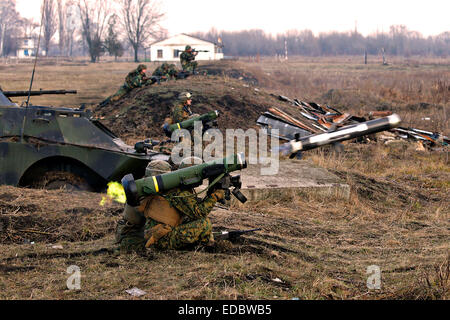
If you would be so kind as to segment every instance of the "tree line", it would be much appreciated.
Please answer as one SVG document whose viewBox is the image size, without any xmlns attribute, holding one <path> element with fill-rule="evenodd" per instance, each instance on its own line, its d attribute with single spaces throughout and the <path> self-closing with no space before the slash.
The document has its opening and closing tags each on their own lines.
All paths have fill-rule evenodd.
<svg viewBox="0 0 450 320">
<path fill-rule="evenodd" d="M 160 25 L 165 15 L 160 8 L 160 0 L 44 0 L 42 7 L 42 47 L 47 55 L 74 56 L 89 56 L 92 62 L 97 62 L 102 55 L 108 54 L 117 58 L 123 55 L 128 49 L 138 62 L 139 54 L 150 42 L 162 39 L 167 36 L 167 31 Z M 379 54 L 383 49 L 386 54 L 407 56 L 412 55 L 430 55 L 444 57 L 450 53 L 450 31 L 434 36 L 424 37 L 418 32 L 408 30 L 404 25 L 393 25 L 389 31 L 363 36 L 357 30 L 346 32 L 329 32 L 316 35 L 310 30 L 291 30 L 281 34 L 272 35 L 258 29 L 231 32 L 227 31 L 218 31 L 214 28 L 207 32 L 198 32 L 190 35 L 216 43 L 220 38 L 225 56 L 264 56 L 285 55 L 286 50 L 289 55 L 319 56 L 344 55 Z M 24 37 L 36 37 L 40 24 L 20 16 L 16 9 L 15 0 L 0 0 L 0 56 L 14 55 L 19 45 L 20 39 Z"/>
<path fill-rule="evenodd" d="M 190 35 L 206 40 L 215 42 L 219 37 L 224 45 L 223 50 L 225 56 L 254 56 L 258 55 L 269 56 L 280 55 L 284 56 L 287 48 L 288 55 L 319 56 L 352 55 L 361 55 L 365 53 L 374 55 L 379 54 L 383 48 L 386 54 L 406 56 L 415 55 L 430 55 L 444 57 L 450 55 L 450 32 L 444 32 L 436 36 L 423 37 L 419 32 L 409 30 L 403 25 L 393 25 L 388 32 L 376 33 L 365 37 L 355 30 L 348 32 L 331 32 L 314 35 L 311 30 L 291 30 L 285 33 L 273 36 L 258 29 L 232 32 L 220 31 L 213 29 L 205 33 L 198 32 Z"/>
<path fill-rule="evenodd" d="M 160 0 L 115 0 L 111 1 L 99 0 L 43 0 L 42 9 L 42 47 L 47 55 L 57 54 L 66 56 L 83 55 L 89 55 L 91 62 L 97 62 L 100 56 L 107 53 L 112 56 L 118 57 L 123 55 L 124 51 L 129 48 L 133 51 L 135 61 L 138 61 L 139 52 L 149 40 L 157 40 L 165 37 L 168 33 L 160 24 L 165 14 L 160 9 Z M 36 31 L 39 27 L 39 24 L 28 19 L 21 17 L 16 10 L 16 0 L 0 0 L 0 55 L 5 56 L 14 54 L 18 48 L 20 38 L 36 38 Z M 56 38 L 58 42 L 56 47 L 51 44 Z"/>
</svg>

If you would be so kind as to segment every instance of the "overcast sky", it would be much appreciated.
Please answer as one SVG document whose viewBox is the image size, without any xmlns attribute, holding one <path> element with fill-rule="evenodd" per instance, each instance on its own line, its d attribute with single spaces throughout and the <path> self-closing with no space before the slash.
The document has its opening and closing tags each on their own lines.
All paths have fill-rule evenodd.
<svg viewBox="0 0 450 320">
<path fill-rule="evenodd" d="M 450 31 L 450 0 L 282 0 L 162 0 L 162 7 L 166 14 L 164 25 L 171 35 L 183 32 L 187 33 L 199 31 L 206 32 L 213 27 L 219 30 L 233 31 L 245 29 L 262 29 L 269 33 L 282 33 L 291 29 L 296 29 L 300 30 L 309 29 L 315 33 L 331 31 L 346 31 L 353 30 L 356 24 L 359 32 L 365 35 L 379 31 L 389 31 L 389 26 L 395 24 L 402 24 L 407 26 L 409 30 L 420 31 L 424 36 L 436 35 L 445 31 Z M 21 15 L 39 21 L 39 8 L 42 0 L 17 0 L 17 9 Z"/>
</svg>

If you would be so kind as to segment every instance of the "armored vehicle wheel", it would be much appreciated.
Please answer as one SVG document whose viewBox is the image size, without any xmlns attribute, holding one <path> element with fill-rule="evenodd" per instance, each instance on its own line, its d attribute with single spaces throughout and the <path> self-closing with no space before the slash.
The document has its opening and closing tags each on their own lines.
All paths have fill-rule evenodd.
<svg viewBox="0 0 450 320">
<path fill-rule="evenodd" d="M 93 189 L 85 179 L 75 174 L 70 172 L 58 171 L 50 171 L 45 173 L 40 180 L 36 182 L 36 187 L 41 188 L 53 190 L 63 188 L 69 191 L 94 191 Z"/>
</svg>

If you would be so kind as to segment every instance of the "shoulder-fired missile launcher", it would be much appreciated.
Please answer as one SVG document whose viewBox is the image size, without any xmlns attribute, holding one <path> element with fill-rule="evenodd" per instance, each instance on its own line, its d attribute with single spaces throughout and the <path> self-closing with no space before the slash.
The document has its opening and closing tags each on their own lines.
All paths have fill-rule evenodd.
<svg viewBox="0 0 450 320">
<path fill-rule="evenodd" d="M 92 118 L 91 114 L 83 108 L 77 109 L 42 106 L 30 106 L 22 107 L 11 101 L 8 97 L 28 96 L 28 91 L 3 92 L 0 88 L 0 184 L 19 186 L 42 187 L 51 189 L 65 186 L 69 189 L 76 190 L 103 191 L 109 181 L 119 181 L 125 175 L 131 173 L 136 177 L 144 176 L 145 168 L 150 161 L 158 159 L 168 160 L 169 156 L 149 150 L 139 150 L 127 145 L 107 128 L 98 121 Z M 73 91 L 57 90 L 55 91 L 32 91 L 30 95 L 77 93 Z"/>
<path fill-rule="evenodd" d="M 182 122 L 170 125 L 166 123 L 163 127 L 165 133 L 169 138 L 174 131 L 183 129 L 190 130 L 194 129 L 195 122 L 199 121 L 202 122 L 203 128 L 203 132 L 213 127 L 217 127 L 217 123 L 216 119 L 219 117 L 219 111 L 215 110 L 189 119 Z"/>
<path fill-rule="evenodd" d="M 237 199 L 243 203 L 247 201 L 245 197 L 240 191 L 241 185 L 240 176 L 231 177 L 230 173 L 247 168 L 247 163 L 245 159 L 244 154 L 240 153 L 221 159 L 212 161 L 167 173 L 155 176 L 148 177 L 136 180 L 132 174 L 125 175 L 121 181 L 126 195 L 127 203 L 132 206 L 137 206 L 145 196 L 162 194 L 175 188 L 194 188 L 200 186 L 205 179 L 209 179 L 209 188 L 215 185 L 221 189 L 227 189 L 228 193 L 230 188 L 234 188 L 232 193 Z M 229 201 L 229 196 L 226 195 Z"/>
</svg>

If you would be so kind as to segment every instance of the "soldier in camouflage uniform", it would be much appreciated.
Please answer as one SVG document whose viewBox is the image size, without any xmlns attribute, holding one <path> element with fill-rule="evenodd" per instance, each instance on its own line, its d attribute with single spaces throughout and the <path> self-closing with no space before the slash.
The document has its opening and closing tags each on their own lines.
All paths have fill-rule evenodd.
<svg viewBox="0 0 450 320">
<path fill-rule="evenodd" d="M 176 77 L 178 72 L 174 64 L 163 63 L 163 64 L 156 69 L 153 73 L 152 75 L 154 76 L 161 77 L 168 80 L 177 78 Z"/>
<path fill-rule="evenodd" d="M 124 83 L 122 87 L 113 95 L 104 100 L 99 106 L 103 106 L 111 102 L 119 101 L 123 96 L 135 88 L 141 87 L 145 85 L 153 84 L 154 82 L 146 76 L 147 65 L 140 64 L 136 69 L 132 71 L 127 75 Z"/>
<path fill-rule="evenodd" d="M 198 114 L 194 114 L 191 109 L 192 101 L 192 94 L 188 92 L 182 92 L 178 98 L 179 100 L 177 104 L 175 104 L 171 111 L 171 117 L 166 118 L 164 123 L 162 127 L 164 131 L 166 127 L 172 124 L 179 123 L 189 119 L 193 117 L 198 116 Z M 191 129 L 191 139 L 195 139 Z M 172 149 L 173 145 L 171 145 L 170 150 Z M 182 137 L 180 141 L 184 141 Z"/>
<path fill-rule="evenodd" d="M 192 94 L 188 92 L 184 92 L 179 95 L 179 101 L 172 109 L 172 124 L 182 122 L 189 119 L 193 114 L 190 107 L 192 103 Z"/>
<path fill-rule="evenodd" d="M 161 196 L 152 195 L 142 200 L 140 206 L 133 208 L 127 205 L 124 214 L 124 219 L 119 222 L 116 232 L 116 240 L 121 251 L 129 252 L 134 251 L 141 252 L 148 248 L 154 247 L 161 250 L 170 249 L 181 249 L 190 247 L 194 245 L 211 245 L 214 241 L 211 223 L 208 216 L 216 202 L 224 198 L 224 190 L 217 190 L 202 200 L 198 200 L 193 190 L 182 190 L 177 188 L 167 192 Z M 158 160 L 150 162 L 146 171 L 146 176 L 159 175 L 170 171 L 170 165 L 166 162 Z M 191 157 L 188 161 L 183 161 L 179 168 L 187 167 L 188 162 L 194 163 Z"/>
<path fill-rule="evenodd" d="M 194 61 L 196 56 L 199 53 L 192 50 L 191 46 L 187 45 L 185 48 L 185 51 L 182 52 L 180 56 L 180 60 L 183 71 L 186 71 L 195 73 L 195 69 L 197 68 L 198 64 L 198 63 Z"/>
</svg>

